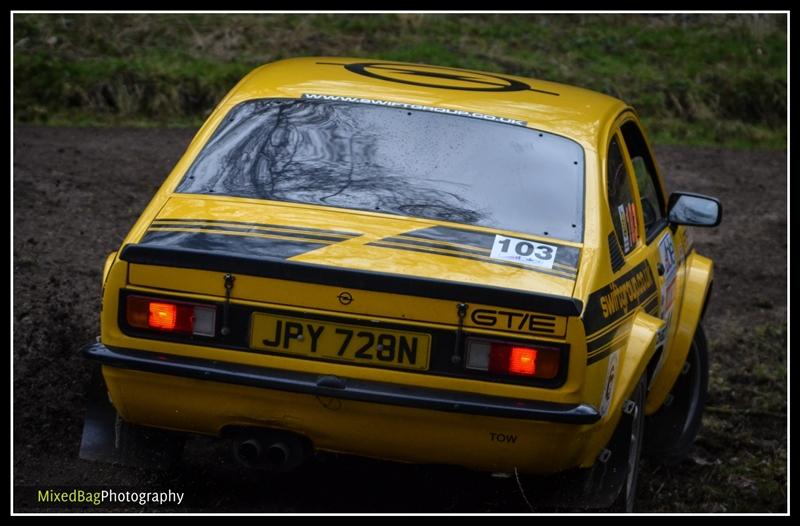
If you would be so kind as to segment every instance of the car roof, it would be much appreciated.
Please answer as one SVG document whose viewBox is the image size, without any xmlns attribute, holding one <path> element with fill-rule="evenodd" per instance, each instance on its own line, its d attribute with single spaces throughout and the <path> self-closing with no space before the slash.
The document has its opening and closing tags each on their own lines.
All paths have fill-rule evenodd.
<svg viewBox="0 0 800 526">
<path fill-rule="evenodd" d="M 593 150 L 605 125 L 627 107 L 620 99 L 578 87 L 519 76 L 427 65 L 347 57 L 305 57 L 282 60 L 258 67 L 243 79 L 230 93 L 224 104 L 234 104 L 251 99 L 278 97 L 299 98 L 307 94 L 362 98 L 371 101 L 389 101 L 479 114 L 524 122 L 529 127 L 568 137 Z"/>
</svg>

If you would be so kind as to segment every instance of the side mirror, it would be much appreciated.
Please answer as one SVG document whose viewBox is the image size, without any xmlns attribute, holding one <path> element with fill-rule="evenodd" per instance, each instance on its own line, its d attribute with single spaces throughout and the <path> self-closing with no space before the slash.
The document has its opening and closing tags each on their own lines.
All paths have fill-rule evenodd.
<svg viewBox="0 0 800 526">
<path fill-rule="evenodd" d="M 671 224 L 707 227 L 713 227 L 720 224 L 722 217 L 722 207 L 720 202 L 715 198 L 696 194 L 681 192 L 675 192 L 670 195 L 668 203 L 668 219 Z"/>
</svg>

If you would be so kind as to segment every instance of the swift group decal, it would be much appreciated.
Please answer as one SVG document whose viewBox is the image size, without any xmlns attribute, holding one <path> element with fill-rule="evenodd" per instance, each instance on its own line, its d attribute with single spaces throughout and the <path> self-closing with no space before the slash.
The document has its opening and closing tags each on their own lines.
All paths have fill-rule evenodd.
<svg viewBox="0 0 800 526">
<path fill-rule="evenodd" d="M 591 364 L 603 358 L 615 350 L 615 346 L 624 343 L 628 328 L 624 322 L 641 304 L 649 314 L 656 314 L 658 303 L 657 286 L 647 261 L 644 261 L 623 276 L 604 287 L 592 293 L 589 297 L 583 318 L 587 337 L 587 363 Z"/>
<path fill-rule="evenodd" d="M 430 88 L 485 92 L 499 92 L 532 91 L 559 97 L 558 93 L 537 89 L 522 81 L 509 78 L 499 75 L 446 67 L 421 65 L 415 64 L 372 62 L 342 63 L 316 62 L 320 65 L 342 66 L 348 71 L 363 76 L 379 80 Z"/>
<path fill-rule="evenodd" d="M 463 110 L 458 110 L 447 108 L 427 106 L 416 104 L 359 97 L 357 97 L 317 94 L 304 93 L 301 98 L 311 100 L 320 100 L 338 102 L 345 102 L 376 105 L 380 106 L 422 111 L 469 117 L 485 120 L 526 127 L 527 122 L 525 121 Z"/>
<path fill-rule="evenodd" d="M 600 306 L 603 317 L 605 320 L 618 318 L 617 314 L 628 314 L 629 307 L 638 305 L 641 297 L 650 290 L 654 290 L 654 284 L 652 274 L 645 263 L 645 268 L 635 274 L 628 279 L 618 284 L 615 282 L 610 285 L 610 290 L 605 294 L 600 296 Z"/>
</svg>

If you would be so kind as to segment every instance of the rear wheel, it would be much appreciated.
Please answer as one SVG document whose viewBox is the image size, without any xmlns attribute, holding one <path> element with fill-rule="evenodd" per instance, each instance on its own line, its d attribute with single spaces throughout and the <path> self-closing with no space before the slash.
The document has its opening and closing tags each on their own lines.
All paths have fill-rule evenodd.
<svg viewBox="0 0 800 526">
<path fill-rule="evenodd" d="M 709 370 L 707 341 L 702 328 L 698 324 L 687 359 L 664 405 L 647 419 L 646 433 L 648 437 L 646 455 L 655 462 L 667 465 L 676 465 L 687 457 L 701 426 L 702 416 L 706 402 Z"/>
<path fill-rule="evenodd" d="M 639 468 L 644 434 L 644 406 L 646 394 L 646 376 L 642 376 L 631 396 L 623 408 L 629 415 L 631 422 L 629 430 L 622 428 L 628 436 L 620 439 L 627 438 L 628 442 L 625 482 L 620 491 L 619 495 L 608 510 L 614 512 L 624 512 L 628 513 L 633 511 L 638 479 Z"/>
</svg>

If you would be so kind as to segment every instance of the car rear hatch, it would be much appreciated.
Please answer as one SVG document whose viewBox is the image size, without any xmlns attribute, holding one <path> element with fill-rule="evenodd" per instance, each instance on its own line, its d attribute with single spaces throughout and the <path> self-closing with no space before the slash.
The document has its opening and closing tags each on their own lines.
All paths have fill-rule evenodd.
<svg viewBox="0 0 800 526">
<path fill-rule="evenodd" d="M 503 234 L 486 229 L 366 212 L 284 203 L 190 195 L 171 197 L 138 240 L 123 247 L 120 258 L 128 263 L 128 285 L 120 294 L 120 327 L 128 336 L 190 342 L 199 345 L 341 365 L 372 367 L 446 376 L 548 386 L 563 385 L 566 373 L 568 325 L 579 317 L 582 304 L 572 296 L 580 255 L 579 245 Z M 464 366 L 465 343 L 469 338 L 502 340 L 541 345 L 564 354 L 558 375 L 542 380 L 500 377 L 488 371 L 467 370 Z M 124 313 L 129 297 L 144 296 L 203 301 L 217 308 L 213 335 L 173 335 L 137 329 L 129 324 Z M 498 255 L 498 243 L 509 238 L 527 254 L 526 242 L 551 259 L 545 263 Z"/>
</svg>

